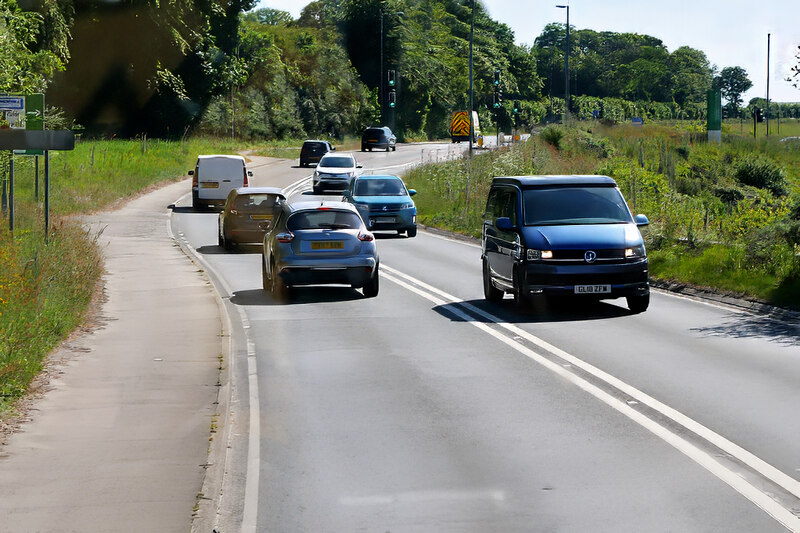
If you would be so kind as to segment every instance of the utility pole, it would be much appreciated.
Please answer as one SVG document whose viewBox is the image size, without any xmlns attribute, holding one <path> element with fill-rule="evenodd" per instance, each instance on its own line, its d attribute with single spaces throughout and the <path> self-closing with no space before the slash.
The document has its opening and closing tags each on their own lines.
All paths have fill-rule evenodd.
<svg viewBox="0 0 800 533">
<path fill-rule="evenodd" d="M 469 51 L 469 125 L 469 155 L 471 158 L 473 149 L 472 143 L 474 132 L 473 116 L 472 113 L 474 108 L 473 73 L 473 48 L 474 26 L 474 22 L 475 0 L 471 0 L 471 15 L 470 28 Z"/>
<path fill-rule="evenodd" d="M 770 99 L 769 95 L 770 81 L 770 38 L 771 34 L 768 33 L 767 46 L 767 71 L 766 94 L 766 136 L 769 137 L 769 127 L 770 105 Z"/>
<path fill-rule="evenodd" d="M 570 87 L 569 86 L 569 64 L 570 42 L 569 6 L 568 4 L 566 5 L 556 5 L 557 8 L 566 8 L 566 39 L 565 62 L 564 76 L 565 78 L 565 103 L 563 123 L 566 127 L 568 118 L 569 100 Z"/>
</svg>

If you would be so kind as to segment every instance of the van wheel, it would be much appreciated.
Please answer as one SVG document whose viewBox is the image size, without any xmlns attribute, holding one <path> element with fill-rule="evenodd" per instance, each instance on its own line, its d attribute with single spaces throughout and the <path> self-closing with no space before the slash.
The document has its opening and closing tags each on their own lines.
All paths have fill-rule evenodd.
<svg viewBox="0 0 800 533">
<path fill-rule="evenodd" d="M 483 286 L 484 296 L 486 300 L 495 303 L 501 302 L 505 293 L 492 285 L 488 267 L 486 260 L 484 259 L 482 263 L 483 281 Z"/>
<path fill-rule="evenodd" d="M 417 228 L 415 227 L 411 228 L 409 228 L 406 233 L 409 238 L 414 237 L 417 235 Z"/>
<path fill-rule="evenodd" d="M 649 293 L 644 295 L 630 296 L 626 297 L 627 304 L 629 309 L 632 313 L 637 314 L 646 311 L 649 305 L 650 296 Z"/>
</svg>

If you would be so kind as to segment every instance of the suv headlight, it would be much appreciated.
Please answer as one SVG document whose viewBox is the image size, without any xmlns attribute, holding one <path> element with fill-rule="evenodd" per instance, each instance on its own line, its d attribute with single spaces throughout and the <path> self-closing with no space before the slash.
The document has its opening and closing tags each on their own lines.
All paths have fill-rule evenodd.
<svg viewBox="0 0 800 533">
<path fill-rule="evenodd" d="M 550 250 L 546 250 L 528 249 L 527 252 L 526 257 L 528 261 L 536 261 L 544 259 L 552 259 L 554 253 Z"/>
<path fill-rule="evenodd" d="M 369 205 L 364 203 L 354 203 L 354 206 L 359 210 L 369 210 Z"/>
<path fill-rule="evenodd" d="M 414 206 L 413 202 L 408 202 L 400 204 L 400 209 L 406 209 L 413 208 Z"/>
</svg>

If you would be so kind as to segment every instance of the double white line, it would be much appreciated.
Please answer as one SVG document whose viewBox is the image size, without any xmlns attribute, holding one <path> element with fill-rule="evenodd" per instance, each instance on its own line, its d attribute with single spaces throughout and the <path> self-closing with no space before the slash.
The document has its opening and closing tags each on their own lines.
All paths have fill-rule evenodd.
<svg viewBox="0 0 800 533">
<path fill-rule="evenodd" d="M 654 434 L 690 458 L 762 509 L 790 531 L 800 533 L 800 517 L 794 514 L 800 512 L 800 482 L 692 419 L 611 375 L 510 323 L 456 297 L 392 268 L 382 264 L 381 269 L 383 277 L 447 310 L 466 322 L 478 328 L 577 386 Z M 725 463 L 718 456 L 729 455 Z"/>
</svg>

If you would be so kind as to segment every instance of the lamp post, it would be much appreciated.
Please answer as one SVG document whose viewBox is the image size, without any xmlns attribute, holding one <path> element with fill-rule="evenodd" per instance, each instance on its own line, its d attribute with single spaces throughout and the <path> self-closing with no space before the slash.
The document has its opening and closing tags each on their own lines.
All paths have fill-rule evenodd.
<svg viewBox="0 0 800 533">
<path fill-rule="evenodd" d="M 565 80 L 565 105 L 563 122 L 566 127 L 567 123 L 567 119 L 569 103 L 569 63 L 570 41 L 569 9 L 569 4 L 565 5 L 557 5 L 554 7 L 566 9 L 566 39 L 565 62 L 564 74 Z"/>
<path fill-rule="evenodd" d="M 474 26 L 474 21 L 475 1 L 471 0 L 471 7 L 470 36 L 469 43 L 469 114 L 468 112 L 470 128 L 469 129 L 469 156 L 472 156 L 473 147 L 472 144 L 474 132 L 473 115 L 474 96 L 473 85 L 473 48 Z"/>
</svg>

